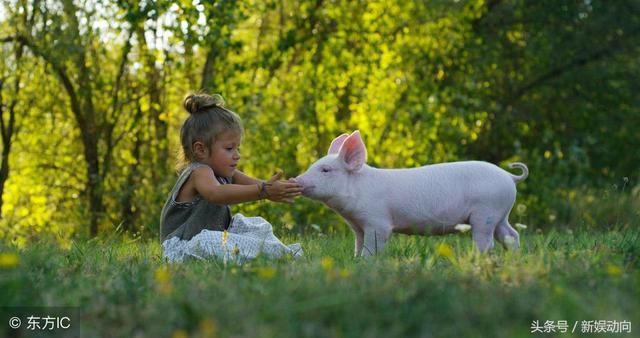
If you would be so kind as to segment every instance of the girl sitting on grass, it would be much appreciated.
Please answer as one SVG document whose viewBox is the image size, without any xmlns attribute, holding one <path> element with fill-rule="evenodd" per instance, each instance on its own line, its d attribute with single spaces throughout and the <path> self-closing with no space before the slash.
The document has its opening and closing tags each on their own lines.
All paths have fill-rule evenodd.
<svg viewBox="0 0 640 338">
<path fill-rule="evenodd" d="M 183 124 L 181 130 L 181 141 L 185 165 L 169 195 L 161 213 L 160 226 L 160 235 L 163 242 L 163 254 L 169 261 L 181 261 L 187 256 L 202 258 L 209 256 L 221 256 L 226 259 L 231 250 L 239 258 L 251 258 L 262 252 L 270 256 L 279 256 L 285 253 L 296 254 L 300 247 L 290 248 L 284 245 L 273 235 L 271 225 L 259 217 L 247 218 L 239 214 L 232 217 L 230 209 L 228 205 L 265 199 L 275 202 L 292 203 L 294 198 L 302 193 L 302 187 L 293 180 L 287 181 L 281 180 L 282 172 L 265 181 L 250 177 L 237 169 L 240 158 L 240 148 L 243 132 L 242 122 L 236 113 L 224 107 L 224 101 L 221 95 L 191 94 L 186 97 L 183 105 L 190 115 Z"/>
</svg>

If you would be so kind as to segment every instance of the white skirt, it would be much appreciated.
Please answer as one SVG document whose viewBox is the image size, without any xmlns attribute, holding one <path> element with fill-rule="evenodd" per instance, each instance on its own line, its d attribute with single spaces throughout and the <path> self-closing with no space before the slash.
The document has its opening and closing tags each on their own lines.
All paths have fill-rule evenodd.
<svg viewBox="0 0 640 338">
<path fill-rule="evenodd" d="M 181 262 L 187 257 L 193 257 L 197 259 L 205 259 L 211 257 L 221 258 L 225 262 L 230 261 L 241 263 L 262 254 L 270 258 L 278 258 L 288 254 L 295 257 L 304 255 L 300 244 L 285 245 L 273 234 L 272 225 L 261 217 L 246 217 L 237 213 L 232 219 L 227 232 L 204 230 L 189 240 L 182 240 L 176 237 L 165 240 L 162 244 L 164 258 L 169 262 Z"/>
</svg>

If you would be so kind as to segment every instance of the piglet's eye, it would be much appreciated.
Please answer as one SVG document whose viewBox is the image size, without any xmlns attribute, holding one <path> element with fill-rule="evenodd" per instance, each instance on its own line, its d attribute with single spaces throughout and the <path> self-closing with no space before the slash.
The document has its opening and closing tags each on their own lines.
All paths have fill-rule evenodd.
<svg viewBox="0 0 640 338">
<path fill-rule="evenodd" d="M 327 167 L 323 167 L 322 169 L 321 167 L 321 172 L 326 173 L 330 172 L 331 170 L 331 169 Z"/>
</svg>

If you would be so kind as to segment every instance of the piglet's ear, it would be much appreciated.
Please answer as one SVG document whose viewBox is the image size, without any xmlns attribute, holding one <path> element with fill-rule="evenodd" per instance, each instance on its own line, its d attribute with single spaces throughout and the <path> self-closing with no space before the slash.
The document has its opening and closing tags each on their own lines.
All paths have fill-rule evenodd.
<svg viewBox="0 0 640 338">
<path fill-rule="evenodd" d="M 360 132 L 356 130 L 349 136 L 345 139 L 339 152 L 339 157 L 345 162 L 347 170 L 352 171 L 356 171 L 360 169 L 366 162 L 367 158 L 367 151 L 361 137 Z"/>
<path fill-rule="evenodd" d="M 332 141 L 328 151 L 328 154 L 334 154 L 338 153 L 341 147 L 345 140 L 349 135 L 345 133 L 337 137 Z"/>
</svg>

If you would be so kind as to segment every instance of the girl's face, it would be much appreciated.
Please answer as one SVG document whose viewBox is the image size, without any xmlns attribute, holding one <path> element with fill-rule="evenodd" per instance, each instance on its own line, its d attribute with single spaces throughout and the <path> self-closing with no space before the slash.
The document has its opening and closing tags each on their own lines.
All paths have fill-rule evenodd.
<svg viewBox="0 0 640 338">
<path fill-rule="evenodd" d="M 241 135 L 234 132 L 224 132 L 218 136 L 211 148 L 208 158 L 206 158 L 205 163 L 211 167 L 216 175 L 226 177 L 232 177 L 236 170 L 237 164 L 241 157 L 240 152 Z"/>
</svg>

